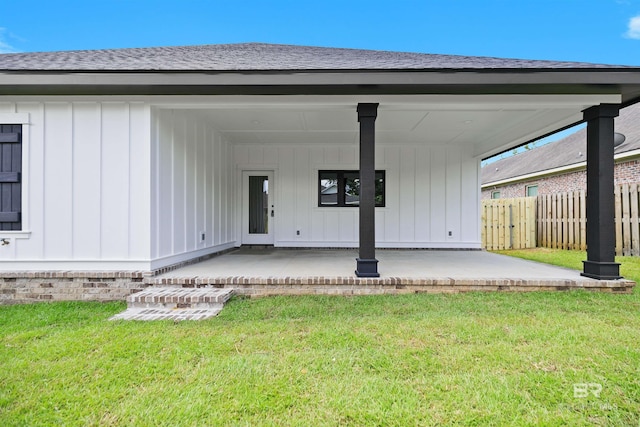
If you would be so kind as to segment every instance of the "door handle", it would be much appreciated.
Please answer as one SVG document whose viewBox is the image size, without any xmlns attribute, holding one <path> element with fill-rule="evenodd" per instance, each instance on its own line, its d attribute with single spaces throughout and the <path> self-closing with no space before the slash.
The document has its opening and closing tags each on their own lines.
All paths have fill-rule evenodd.
<svg viewBox="0 0 640 427">
<path fill-rule="evenodd" d="M 272 208 L 271 213 L 271 217 L 274 217 L 274 211 Z"/>
</svg>

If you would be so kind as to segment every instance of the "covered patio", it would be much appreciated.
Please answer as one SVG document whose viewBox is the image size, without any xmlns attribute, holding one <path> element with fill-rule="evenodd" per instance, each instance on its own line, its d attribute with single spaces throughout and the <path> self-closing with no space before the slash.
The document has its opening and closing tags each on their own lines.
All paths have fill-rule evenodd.
<svg viewBox="0 0 640 427">
<path fill-rule="evenodd" d="M 629 292 L 632 283 L 620 279 L 619 265 L 615 261 L 613 209 L 613 124 L 620 108 L 640 101 L 639 68 L 610 65 L 246 43 L 238 44 L 87 51 L 4 54 L 0 59 L 0 124 L 17 127 L 2 137 L 22 159 L 17 168 L 3 172 L 6 188 L 17 189 L 13 199 L 22 201 L 0 212 L 1 272 L 8 281 L 0 286 L 14 300 L 60 299 L 75 298 L 113 298 L 154 284 L 229 287 L 246 294 L 293 293 L 383 293 L 488 290 L 599 289 Z M 480 252 L 480 160 L 586 121 L 587 125 L 587 255 L 582 274 L 515 261 Z M 244 253 L 247 244 L 273 247 L 264 253 Z M 322 196 L 331 189 L 336 199 Z M 21 295 L 12 286 L 20 282 Z"/>
<path fill-rule="evenodd" d="M 150 284 L 167 286 L 233 288 L 236 293 L 250 296 L 320 294 L 356 295 L 432 292 L 502 291 L 532 291 L 580 289 L 627 293 L 632 291 L 635 282 L 627 280 L 598 280 L 585 277 L 578 271 L 477 250 L 403 250 L 383 249 L 377 250 L 377 257 L 380 262 L 380 278 L 355 278 L 353 268 L 359 252 L 355 249 L 281 249 L 270 247 L 252 248 L 242 247 L 200 262 L 188 265 L 147 279 Z"/>
</svg>

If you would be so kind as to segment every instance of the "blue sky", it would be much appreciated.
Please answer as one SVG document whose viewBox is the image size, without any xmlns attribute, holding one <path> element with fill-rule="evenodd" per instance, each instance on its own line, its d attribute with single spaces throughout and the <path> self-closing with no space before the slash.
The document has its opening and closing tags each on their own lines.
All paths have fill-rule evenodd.
<svg viewBox="0 0 640 427">
<path fill-rule="evenodd" d="M 640 65 L 640 0 L 395 0 L 389 1 L 333 0 L 295 1 L 261 0 L 0 0 L 0 52 L 19 52 L 248 42 L 261 42 L 422 52 L 535 59 L 546 59 L 632 65 Z"/>
</svg>

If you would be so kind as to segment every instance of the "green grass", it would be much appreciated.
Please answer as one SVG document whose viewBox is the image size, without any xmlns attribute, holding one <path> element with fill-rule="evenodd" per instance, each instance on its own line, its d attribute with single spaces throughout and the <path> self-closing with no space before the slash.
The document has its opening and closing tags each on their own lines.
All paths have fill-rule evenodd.
<svg viewBox="0 0 640 427">
<path fill-rule="evenodd" d="M 597 425 L 638 426 L 640 409 L 640 299 L 638 295 L 574 292 L 498 293 L 348 297 L 276 297 L 250 300 L 234 298 L 217 318 L 199 322 L 109 322 L 105 319 L 125 308 L 123 303 L 58 303 L 0 307 L 0 426 L 96 425 L 173 426 L 231 425 L 391 425 Z M 597 383 L 603 387 L 600 396 L 574 397 L 574 384 Z"/>
<path fill-rule="evenodd" d="M 586 252 L 575 250 L 561 250 L 542 248 L 536 248 L 534 249 L 518 250 L 494 251 L 498 253 L 521 258 L 555 265 L 578 270 L 582 270 L 583 265 L 582 261 L 587 259 Z M 615 261 L 621 264 L 620 271 L 622 276 L 635 282 L 640 283 L 640 257 L 626 256 L 617 256 Z"/>
</svg>

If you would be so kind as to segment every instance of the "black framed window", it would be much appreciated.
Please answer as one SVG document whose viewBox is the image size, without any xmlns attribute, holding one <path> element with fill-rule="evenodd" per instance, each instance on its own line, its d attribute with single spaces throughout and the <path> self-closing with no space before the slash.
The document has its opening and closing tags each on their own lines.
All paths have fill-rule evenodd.
<svg viewBox="0 0 640 427">
<path fill-rule="evenodd" d="M 318 174 L 318 207 L 355 207 L 359 206 L 359 200 L 360 184 L 359 171 L 355 170 L 320 170 Z M 385 171 L 375 171 L 375 197 L 376 207 L 385 207 Z"/>
</svg>

